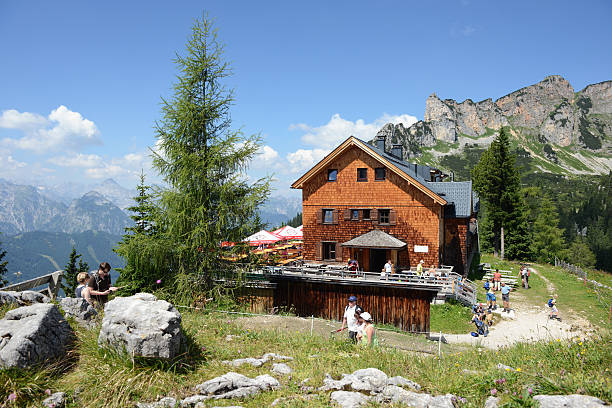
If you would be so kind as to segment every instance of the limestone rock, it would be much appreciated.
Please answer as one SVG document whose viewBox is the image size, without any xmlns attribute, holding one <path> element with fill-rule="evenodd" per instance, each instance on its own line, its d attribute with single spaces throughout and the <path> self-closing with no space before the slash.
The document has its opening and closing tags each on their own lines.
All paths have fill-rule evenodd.
<svg viewBox="0 0 612 408">
<path fill-rule="evenodd" d="M 103 321 L 98 340 L 99 346 L 108 346 L 119 351 L 124 351 L 130 355 L 149 357 L 172 358 L 179 353 L 182 341 L 181 322 L 181 315 L 172 304 L 158 299 L 151 294 L 142 293 L 127 297 L 118 297 L 105 304 Z"/>
<path fill-rule="evenodd" d="M 283 363 L 274 363 L 272 368 L 271 371 L 276 374 L 283 375 L 287 375 L 292 373 L 293 371 L 289 366 Z"/>
<path fill-rule="evenodd" d="M 498 408 L 498 403 L 499 405 L 500 398 L 492 396 L 489 396 L 485 402 L 484 408 Z"/>
<path fill-rule="evenodd" d="M 413 389 L 414 390 L 419 391 L 421 390 L 421 386 L 417 383 L 400 376 L 394 376 L 396 377 L 392 377 L 388 378 L 386 384 L 389 385 L 394 385 L 402 387 L 408 387 Z"/>
<path fill-rule="evenodd" d="M 0 367 L 5 368 L 14 367 L 25 368 L 49 359 L 57 358 L 64 355 L 73 337 L 72 330 L 55 305 L 44 303 L 37 303 L 30 306 L 25 306 L 9 311 L 0 322 Z"/>
<path fill-rule="evenodd" d="M 608 406 L 605 402 L 595 397 L 575 394 L 571 395 L 537 395 L 532 398 L 540 403 L 540 408 L 595 408 Z"/>
<path fill-rule="evenodd" d="M 251 357 L 232 360 L 225 360 L 221 362 L 224 364 L 231 365 L 235 367 L 239 367 L 245 364 L 249 364 L 255 367 L 259 367 L 269 361 L 273 360 L 286 361 L 290 361 L 294 359 L 292 357 L 280 355 L 275 353 L 266 353 L 260 358 L 253 358 Z"/>
<path fill-rule="evenodd" d="M 18 292 L 14 291 L 0 291 L 0 304 L 11 303 L 16 303 L 20 305 L 28 305 L 36 303 L 49 303 L 51 302 L 50 298 L 36 291 L 27 290 Z"/>
<path fill-rule="evenodd" d="M 137 407 L 140 408 L 173 408 L 177 407 L 177 403 L 176 399 L 170 397 L 167 397 L 163 398 L 158 401 L 151 403 L 137 403 Z"/>
<path fill-rule="evenodd" d="M 61 408 L 65 407 L 65 405 L 66 393 L 62 392 L 58 392 L 54 393 L 49 397 L 44 400 L 43 399 L 42 405 L 47 408 Z"/>
<path fill-rule="evenodd" d="M 448 394 L 439 396 L 433 396 L 429 394 L 415 393 L 393 385 L 389 385 L 376 397 L 376 401 L 382 403 L 401 403 L 411 407 L 426 408 L 426 407 L 437 408 L 453 408 L 454 406 L 453 401 L 457 399 L 452 394 Z"/>
<path fill-rule="evenodd" d="M 335 380 L 327 373 L 324 379 L 323 384 L 318 390 L 320 391 L 339 390 L 365 391 L 374 394 L 382 392 L 384 388 L 391 385 L 398 386 L 406 386 L 416 390 L 421 390 L 420 385 L 412 381 L 399 376 L 389 378 L 384 372 L 374 368 L 367 368 L 358 370 L 351 374 L 343 374 L 341 380 Z"/>
<path fill-rule="evenodd" d="M 363 394 L 358 392 L 340 391 L 335 391 L 331 393 L 331 400 L 337 403 L 340 407 L 345 408 L 356 408 L 360 407 L 364 405 L 368 402 L 370 398 Z"/>
<path fill-rule="evenodd" d="M 191 408 L 195 407 L 199 404 L 210 399 L 210 397 L 209 396 L 197 395 L 193 395 L 195 396 L 188 397 L 183 399 L 179 401 L 178 406 L 181 408 Z"/>
<path fill-rule="evenodd" d="M 72 317 L 80 324 L 86 326 L 91 326 L 93 321 L 97 315 L 96 310 L 83 298 L 62 298 L 59 303 L 60 303 L 60 307 L 64 312 L 65 315 Z"/>
<path fill-rule="evenodd" d="M 237 398 L 244 398 L 258 393 L 262 391 L 276 389 L 280 387 L 280 383 L 273 377 L 267 374 L 258 376 L 253 379 L 234 372 L 230 372 L 222 376 L 214 378 L 196 386 L 196 391 L 203 396 L 207 396 L 212 399 Z"/>
<path fill-rule="evenodd" d="M 18 304 L 18 300 L 17 299 L 14 295 L 15 292 L 5 291 L 0 291 L 0 305 L 7 304 Z"/>
</svg>

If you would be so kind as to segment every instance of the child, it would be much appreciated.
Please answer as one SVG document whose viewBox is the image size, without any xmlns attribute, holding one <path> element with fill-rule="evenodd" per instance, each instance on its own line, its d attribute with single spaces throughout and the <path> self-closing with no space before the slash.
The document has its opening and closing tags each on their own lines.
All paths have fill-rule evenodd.
<svg viewBox="0 0 612 408">
<path fill-rule="evenodd" d="M 558 315 L 558 310 L 556 306 L 557 294 L 556 294 L 548 301 L 548 305 L 551 309 L 549 317 L 549 319 L 556 319 L 561 322 L 561 318 Z"/>
<path fill-rule="evenodd" d="M 490 282 L 489 288 L 487 292 L 487 300 L 488 308 L 491 309 L 496 309 L 496 297 L 494 291 L 493 279 L 491 279 Z"/>
<path fill-rule="evenodd" d="M 489 308 L 486 312 L 486 315 L 485 319 L 486 323 L 488 326 L 492 326 L 493 324 L 493 315 L 491 310 Z"/>
</svg>

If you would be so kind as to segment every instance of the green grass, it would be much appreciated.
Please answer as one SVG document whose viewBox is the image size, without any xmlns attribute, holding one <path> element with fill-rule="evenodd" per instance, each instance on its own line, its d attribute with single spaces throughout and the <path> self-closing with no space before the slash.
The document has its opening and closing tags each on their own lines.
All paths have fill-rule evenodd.
<svg viewBox="0 0 612 408">
<path fill-rule="evenodd" d="M 449 300 L 445 304 L 435 305 L 431 305 L 430 314 L 430 329 L 433 334 L 440 331 L 444 333 L 466 333 L 472 330 L 473 326 L 471 322 L 472 314 L 469 308 L 459 303 Z"/>
<path fill-rule="evenodd" d="M 424 392 L 436 394 L 452 393 L 466 399 L 465 407 L 481 407 L 493 388 L 497 389 L 504 404 L 522 404 L 519 395 L 530 400 L 527 389 L 531 388 L 534 393 L 573 393 L 578 391 L 612 401 L 612 381 L 610 373 L 612 358 L 609 348 L 612 340 L 609 336 L 582 343 L 556 341 L 548 343 L 524 344 L 489 352 L 478 348 L 461 348 L 460 352 L 446 352 L 441 359 L 425 354 L 416 354 L 394 349 L 363 349 L 348 343 L 344 339 L 310 335 L 303 332 L 288 332 L 276 330 L 244 330 L 234 319 L 200 312 L 185 312 L 183 316 L 183 328 L 190 341 L 190 349 L 173 361 L 161 364 L 141 359 L 133 359 L 97 347 L 97 330 L 79 330 L 77 343 L 73 353 L 75 364 L 55 367 L 51 369 L 13 370 L 0 372 L 0 397 L 4 403 L 11 392 L 17 393 L 16 408 L 37 405 L 46 397 L 45 390 L 52 392 L 63 391 L 68 394 L 68 407 L 128 407 L 139 401 L 154 401 L 164 396 L 182 398 L 194 394 L 193 386 L 231 370 L 221 360 L 245 357 L 258 357 L 269 351 L 295 357 L 289 364 L 295 371 L 290 377 L 278 377 L 283 387 L 276 391 L 266 392 L 245 400 L 231 400 L 218 405 L 234 404 L 249 407 L 269 406 L 276 398 L 298 396 L 281 406 L 329 407 L 329 393 L 323 393 L 310 400 L 302 400 L 298 382 L 310 378 L 308 385 L 320 386 L 326 372 L 337 378 L 360 368 L 375 367 L 390 375 L 401 375 L 422 384 Z M 269 372 L 272 364 L 268 363 L 261 367 L 243 366 L 232 370 L 251 377 Z M 516 368 L 521 372 L 499 370 L 495 368 L 499 362 Z M 231 341 L 224 340 L 228 333 L 237 336 Z M 474 374 L 464 375 L 462 369 L 474 370 Z M 78 400 L 73 397 L 77 390 Z"/>
</svg>

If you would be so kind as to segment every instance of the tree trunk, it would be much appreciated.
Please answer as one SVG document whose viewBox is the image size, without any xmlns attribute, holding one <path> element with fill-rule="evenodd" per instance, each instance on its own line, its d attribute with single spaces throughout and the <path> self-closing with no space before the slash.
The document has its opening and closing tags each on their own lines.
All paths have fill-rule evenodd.
<svg viewBox="0 0 612 408">
<path fill-rule="evenodd" d="M 503 261 L 505 254 L 505 250 L 504 233 L 504 229 L 502 225 L 501 230 L 501 258 Z"/>
</svg>

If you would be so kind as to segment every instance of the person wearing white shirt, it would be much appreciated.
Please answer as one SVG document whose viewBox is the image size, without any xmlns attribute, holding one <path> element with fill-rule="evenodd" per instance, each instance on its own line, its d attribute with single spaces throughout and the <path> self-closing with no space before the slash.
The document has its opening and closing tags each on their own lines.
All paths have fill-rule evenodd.
<svg viewBox="0 0 612 408">
<path fill-rule="evenodd" d="M 351 295 L 348 299 L 348 304 L 345 308 L 345 311 L 342 323 L 342 326 L 340 330 L 343 330 L 346 326 L 348 330 L 349 339 L 354 342 L 356 342 L 356 336 L 359 329 L 358 323 L 356 318 L 355 313 L 357 307 L 357 300 L 356 296 Z"/>
</svg>

